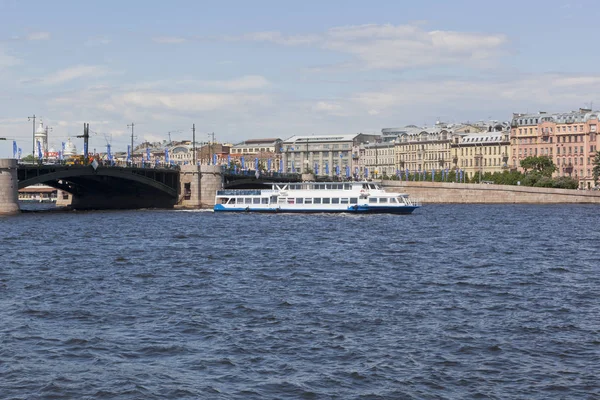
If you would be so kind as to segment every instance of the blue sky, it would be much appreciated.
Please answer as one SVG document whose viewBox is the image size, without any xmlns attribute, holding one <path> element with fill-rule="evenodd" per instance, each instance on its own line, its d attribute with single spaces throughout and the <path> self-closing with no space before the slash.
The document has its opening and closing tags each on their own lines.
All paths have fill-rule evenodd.
<svg viewBox="0 0 600 400">
<path fill-rule="evenodd" d="M 26 116 L 37 114 L 51 129 L 50 144 L 58 148 L 66 139 L 81 134 L 84 121 L 90 123 L 92 149 L 103 150 L 108 139 L 115 148 L 124 150 L 129 141 L 127 124 L 136 123 L 136 142 L 167 139 L 169 130 L 173 139 L 191 139 L 191 125 L 196 123 L 198 140 L 207 140 L 211 131 L 219 141 L 236 143 L 248 138 L 287 137 L 299 134 L 378 132 L 383 128 L 410 124 L 430 125 L 439 119 L 449 122 L 485 120 L 509 120 L 513 112 L 564 111 L 596 104 L 600 109 L 596 4 L 591 1 L 420 1 L 222 1 L 46 1 L 0 0 L 0 137 L 15 139 L 25 154 L 31 149 L 32 127 Z M 9 143 L 0 141 L 0 157 L 11 155 Z"/>
</svg>

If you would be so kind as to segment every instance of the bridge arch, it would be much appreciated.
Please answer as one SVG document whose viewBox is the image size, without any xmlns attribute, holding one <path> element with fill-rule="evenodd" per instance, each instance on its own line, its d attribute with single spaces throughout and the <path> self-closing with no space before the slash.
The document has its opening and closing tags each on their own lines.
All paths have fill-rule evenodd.
<svg viewBox="0 0 600 400">
<path fill-rule="evenodd" d="M 68 191 L 64 185 L 52 185 L 53 182 L 62 181 L 69 181 L 69 178 L 82 178 L 109 177 L 124 180 L 134 181 L 143 185 L 151 187 L 172 197 L 177 197 L 178 193 L 178 186 L 175 181 L 171 186 L 165 183 L 159 181 L 144 174 L 137 173 L 137 170 L 115 167 L 103 167 L 93 170 L 91 166 L 86 167 L 70 167 L 52 169 L 45 173 L 19 180 L 18 185 L 18 189 L 41 183 L 47 183 L 53 186 L 59 186 L 58 188 Z M 149 170 L 143 172 L 157 172 Z"/>
</svg>

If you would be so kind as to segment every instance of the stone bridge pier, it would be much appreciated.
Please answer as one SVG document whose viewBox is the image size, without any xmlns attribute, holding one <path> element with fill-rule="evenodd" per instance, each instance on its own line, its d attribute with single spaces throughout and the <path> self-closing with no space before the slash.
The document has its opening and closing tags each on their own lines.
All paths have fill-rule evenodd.
<svg viewBox="0 0 600 400">
<path fill-rule="evenodd" d="M 8 215 L 20 213 L 18 202 L 18 189 L 17 166 L 17 159 L 0 159 L 0 215 Z"/>
<path fill-rule="evenodd" d="M 204 165 L 197 166 L 191 165 L 182 165 L 180 171 L 180 197 L 176 207 L 179 208 L 213 208 L 215 201 L 216 191 L 222 189 L 223 185 L 223 177 L 220 166 Z"/>
</svg>

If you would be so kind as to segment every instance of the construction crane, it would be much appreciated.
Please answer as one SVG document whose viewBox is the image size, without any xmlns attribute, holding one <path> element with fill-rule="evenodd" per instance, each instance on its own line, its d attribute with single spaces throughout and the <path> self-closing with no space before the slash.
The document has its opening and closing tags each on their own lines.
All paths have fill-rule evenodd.
<svg viewBox="0 0 600 400">
<path fill-rule="evenodd" d="M 168 131 L 167 133 L 169 140 L 169 144 L 172 144 L 171 133 L 180 133 L 183 131 L 179 130 L 174 130 L 176 131 Z"/>
</svg>

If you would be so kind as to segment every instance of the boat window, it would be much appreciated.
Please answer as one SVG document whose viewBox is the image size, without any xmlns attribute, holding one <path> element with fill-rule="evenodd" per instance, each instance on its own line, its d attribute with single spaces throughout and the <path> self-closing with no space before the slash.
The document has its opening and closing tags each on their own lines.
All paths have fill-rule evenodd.
<svg viewBox="0 0 600 400">
<path fill-rule="evenodd" d="M 304 201 L 304 204 L 312 204 L 313 201 L 312 200 L 314 199 L 310 198 L 306 198 Z"/>
<path fill-rule="evenodd" d="M 352 186 L 352 185 L 347 183 L 343 185 L 344 190 L 351 190 Z"/>
<path fill-rule="evenodd" d="M 323 204 L 330 204 L 331 200 L 330 198 L 323 198 L 322 200 Z"/>
<path fill-rule="evenodd" d="M 386 198 L 380 198 L 379 201 L 379 203 L 388 203 L 388 199 Z"/>
<path fill-rule="evenodd" d="M 229 200 L 231 199 L 227 198 L 222 198 L 221 200 L 221 204 L 225 204 L 229 203 Z"/>
<path fill-rule="evenodd" d="M 390 202 L 394 203 L 398 203 L 399 202 L 397 198 L 392 198 L 394 199 L 390 199 Z"/>
<path fill-rule="evenodd" d="M 368 184 L 362 184 L 362 189 L 369 189 Z"/>
<path fill-rule="evenodd" d="M 270 202 L 273 204 L 277 203 L 277 198 L 279 197 L 275 196 L 271 196 L 271 198 Z"/>
<path fill-rule="evenodd" d="M 281 197 L 278 199 L 278 203 L 281 204 L 285 204 L 287 199 L 288 198 Z"/>
<path fill-rule="evenodd" d="M 340 201 L 341 204 L 347 204 L 349 203 L 349 199 L 347 198 L 341 198 Z"/>
<path fill-rule="evenodd" d="M 295 204 L 295 198 L 288 198 L 287 201 L 288 204 Z"/>
<path fill-rule="evenodd" d="M 339 204 L 340 200 L 339 198 L 332 198 L 331 201 L 332 204 Z"/>
<path fill-rule="evenodd" d="M 369 199 L 369 203 L 373 204 L 377 203 L 377 198 L 373 197 L 370 197 Z"/>
<path fill-rule="evenodd" d="M 370 189 L 376 189 L 376 186 L 374 184 L 370 184 L 368 185 Z"/>
<path fill-rule="evenodd" d="M 324 185 L 322 184 L 317 184 L 319 185 L 315 185 L 315 189 L 320 190 L 324 189 Z"/>
<path fill-rule="evenodd" d="M 350 204 L 357 204 L 358 202 L 358 198 L 350 198 Z"/>
<path fill-rule="evenodd" d="M 244 198 L 244 203 L 247 204 L 251 204 L 252 202 L 252 198 Z"/>
<path fill-rule="evenodd" d="M 237 198 L 236 201 L 237 204 L 243 204 L 244 200 L 243 198 Z"/>
<path fill-rule="evenodd" d="M 261 198 L 261 204 L 269 204 L 269 198 Z"/>
<path fill-rule="evenodd" d="M 321 198 L 314 198 L 314 204 L 321 204 Z"/>
<path fill-rule="evenodd" d="M 304 199 L 302 198 L 296 198 L 296 204 L 302 204 L 304 203 Z"/>
<path fill-rule="evenodd" d="M 260 200 L 262 199 L 258 198 L 253 198 L 253 204 L 260 204 Z"/>
</svg>

